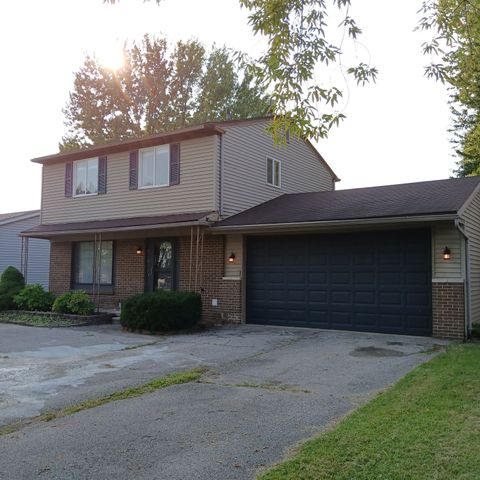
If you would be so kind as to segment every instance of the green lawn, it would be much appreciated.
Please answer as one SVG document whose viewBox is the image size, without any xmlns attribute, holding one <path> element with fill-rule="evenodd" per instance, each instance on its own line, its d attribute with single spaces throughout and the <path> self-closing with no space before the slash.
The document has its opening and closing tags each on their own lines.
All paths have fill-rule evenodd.
<svg viewBox="0 0 480 480">
<path fill-rule="evenodd" d="M 419 367 L 399 381 L 396 385 L 347 417 L 328 432 L 304 444 L 295 456 L 259 476 L 261 480 L 296 479 L 375 480 L 418 479 L 439 480 L 480 479 L 480 344 L 450 346 L 447 351 Z"/>
</svg>

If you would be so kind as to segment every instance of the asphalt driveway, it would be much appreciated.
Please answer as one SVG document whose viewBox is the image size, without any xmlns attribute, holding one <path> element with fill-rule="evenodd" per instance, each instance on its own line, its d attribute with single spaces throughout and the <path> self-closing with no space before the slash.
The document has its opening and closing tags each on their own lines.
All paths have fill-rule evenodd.
<svg viewBox="0 0 480 480">
<path fill-rule="evenodd" d="M 245 479 L 254 477 L 256 471 L 277 461 L 297 442 L 310 437 L 370 398 L 431 356 L 432 346 L 439 341 L 427 338 L 257 326 L 224 327 L 200 333 L 167 337 L 127 334 L 112 326 L 68 329 L 44 329 L 0 324 L 0 425 L 103 395 L 174 372 L 204 365 L 210 369 L 200 382 L 175 386 L 136 398 L 114 402 L 47 423 L 35 424 L 0 438 L 0 479 L 161 479 Z"/>
</svg>

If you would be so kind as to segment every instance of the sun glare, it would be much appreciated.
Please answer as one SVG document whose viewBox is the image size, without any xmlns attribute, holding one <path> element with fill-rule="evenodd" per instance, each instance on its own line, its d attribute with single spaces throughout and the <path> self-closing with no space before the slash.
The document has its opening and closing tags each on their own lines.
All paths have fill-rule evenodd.
<svg viewBox="0 0 480 480">
<path fill-rule="evenodd" d="M 96 55 L 99 62 L 102 66 L 106 68 L 114 71 L 118 70 L 124 66 L 124 58 L 123 47 L 116 43 L 114 44 L 107 44 L 97 50 Z"/>
</svg>

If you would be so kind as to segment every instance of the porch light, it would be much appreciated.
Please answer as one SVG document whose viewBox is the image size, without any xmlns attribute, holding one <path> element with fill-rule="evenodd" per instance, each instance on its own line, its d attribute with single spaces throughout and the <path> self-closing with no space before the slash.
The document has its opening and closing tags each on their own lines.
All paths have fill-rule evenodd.
<svg viewBox="0 0 480 480">
<path fill-rule="evenodd" d="M 230 263 L 234 263 L 235 257 L 235 256 L 234 252 L 231 252 L 230 256 L 228 258 L 228 262 Z"/>
<path fill-rule="evenodd" d="M 136 254 L 139 255 L 141 255 L 143 252 L 143 248 L 140 246 L 138 246 L 136 250 Z"/>
<path fill-rule="evenodd" d="M 443 253 L 443 259 L 446 260 L 450 260 L 451 258 L 451 253 L 450 249 L 446 246 Z"/>
</svg>

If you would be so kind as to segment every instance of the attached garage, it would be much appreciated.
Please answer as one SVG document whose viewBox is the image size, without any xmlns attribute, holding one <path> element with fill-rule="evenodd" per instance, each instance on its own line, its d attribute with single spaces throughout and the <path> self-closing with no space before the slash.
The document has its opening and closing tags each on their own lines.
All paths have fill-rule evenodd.
<svg viewBox="0 0 480 480">
<path fill-rule="evenodd" d="M 419 335 L 432 335 L 431 267 L 431 235 L 428 229 L 399 232 L 380 232 L 345 234 L 271 236 L 248 237 L 247 241 L 246 312 L 246 322 L 275 325 L 311 327 Z"/>
<path fill-rule="evenodd" d="M 241 283 L 241 293 L 238 306 L 239 316 L 245 323 L 292 326 L 416 335 L 431 335 L 439 338 L 466 339 L 473 323 L 480 323 L 480 177 L 463 178 L 337 191 L 286 194 L 224 220 L 211 230 L 225 235 L 225 281 L 237 278 Z"/>
</svg>

